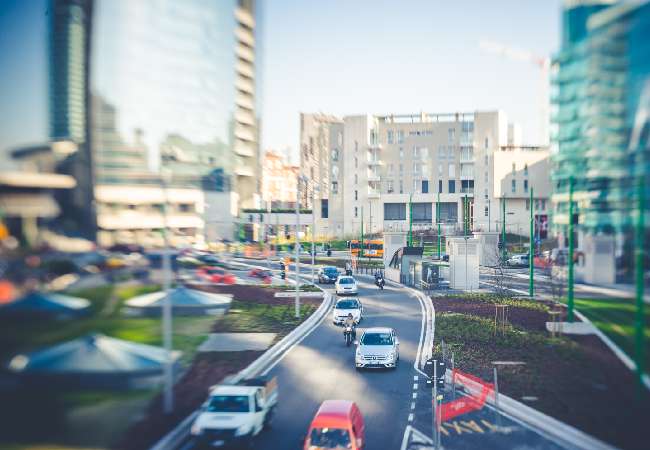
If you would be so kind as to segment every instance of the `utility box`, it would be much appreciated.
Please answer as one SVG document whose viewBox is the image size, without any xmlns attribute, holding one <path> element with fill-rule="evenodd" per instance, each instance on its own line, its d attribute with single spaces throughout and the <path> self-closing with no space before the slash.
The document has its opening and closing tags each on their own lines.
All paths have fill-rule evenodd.
<svg viewBox="0 0 650 450">
<path fill-rule="evenodd" d="M 478 239 L 479 265 L 483 266 L 494 267 L 498 265 L 499 261 L 499 250 L 498 246 L 499 240 L 499 232 L 474 232 L 474 237 Z"/>
<path fill-rule="evenodd" d="M 447 237 L 447 252 L 449 256 L 450 288 L 461 290 L 477 290 L 479 287 L 479 241 L 477 238 L 451 237 Z"/>
<path fill-rule="evenodd" d="M 580 268 L 577 270 L 582 273 L 582 278 L 584 282 L 591 284 L 612 284 L 616 283 L 615 246 L 614 236 L 608 235 L 596 235 L 586 234 L 583 239 L 583 261 L 579 261 Z"/>
<path fill-rule="evenodd" d="M 407 245 L 407 232 L 399 231 L 386 231 L 383 233 L 384 245 L 384 253 L 383 257 L 384 261 L 384 266 L 385 268 L 389 267 L 390 262 L 396 252 Z"/>
</svg>

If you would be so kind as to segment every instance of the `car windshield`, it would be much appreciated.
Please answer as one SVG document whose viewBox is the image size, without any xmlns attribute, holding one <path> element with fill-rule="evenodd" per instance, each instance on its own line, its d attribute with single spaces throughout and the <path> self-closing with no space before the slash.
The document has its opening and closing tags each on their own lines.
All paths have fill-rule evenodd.
<svg viewBox="0 0 650 450">
<path fill-rule="evenodd" d="M 363 337 L 361 343 L 364 345 L 393 345 L 393 339 L 391 333 L 366 333 Z"/>
<path fill-rule="evenodd" d="M 342 448 L 350 448 L 351 443 L 349 431 L 345 429 L 331 428 L 315 428 L 311 430 L 310 441 L 311 446 L 315 446 L 321 448 L 331 449 Z"/>
<path fill-rule="evenodd" d="M 353 278 L 347 277 L 343 277 L 339 279 L 339 284 L 353 284 L 354 282 Z"/>
<path fill-rule="evenodd" d="M 359 307 L 358 302 L 355 300 L 341 300 L 336 304 L 335 308 L 338 309 L 358 309 Z"/>
<path fill-rule="evenodd" d="M 336 268 L 332 267 L 327 267 L 323 269 L 323 272 L 328 275 L 335 275 L 339 272 L 338 271 Z"/>
<path fill-rule="evenodd" d="M 248 396 L 227 396 L 224 395 L 220 396 L 215 396 L 211 397 L 207 406 L 207 412 L 249 412 L 249 400 Z"/>
</svg>

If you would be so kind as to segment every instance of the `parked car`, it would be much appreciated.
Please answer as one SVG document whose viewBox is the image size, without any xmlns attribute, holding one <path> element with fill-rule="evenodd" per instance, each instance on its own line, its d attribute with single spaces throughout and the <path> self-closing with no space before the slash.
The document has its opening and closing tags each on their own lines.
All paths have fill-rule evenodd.
<svg viewBox="0 0 650 450">
<path fill-rule="evenodd" d="M 216 267 L 204 266 L 197 269 L 197 275 L 207 281 L 214 283 L 231 284 L 235 284 L 236 280 L 235 276 L 227 272 L 224 269 Z"/>
<path fill-rule="evenodd" d="M 355 366 L 357 370 L 364 368 L 396 368 L 399 360 L 399 341 L 393 328 L 374 327 L 366 329 L 358 343 L 355 355 Z"/>
<path fill-rule="evenodd" d="M 318 272 L 318 279 L 319 283 L 323 284 L 328 283 L 335 283 L 340 273 L 336 267 L 332 266 L 328 266 L 321 268 Z"/>
<path fill-rule="evenodd" d="M 268 379 L 258 378 L 245 380 L 235 385 L 218 385 L 212 388 L 208 398 L 202 406 L 198 415 L 191 428 L 191 433 L 199 446 L 216 447 L 247 448 L 252 447 L 254 439 L 272 420 L 278 399 L 277 386 L 277 378 Z"/>
<path fill-rule="evenodd" d="M 358 299 L 339 299 L 334 308 L 332 318 L 334 325 L 342 324 L 350 313 L 352 314 L 353 318 L 357 324 L 362 320 L 363 316 L 363 307 L 361 303 Z"/>
<path fill-rule="evenodd" d="M 305 450 L 328 449 L 340 449 L 361 450 L 365 449 L 365 427 L 363 417 L 358 407 L 354 402 L 346 400 L 326 400 L 320 406 L 309 427 L 303 448 Z"/>
<path fill-rule="evenodd" d="M 506 264 L 511 267 L 523 267 L 528 266 L 529 262 L 529 255 L 527 254 L 516 254 L 511 256 L 511 257 L 507 259 Z"/>
<path fill-rule="evenodd" d="M 358 288 L 356 280 L 351 276 L 339 276 L 335 284 L 335 291 L 337 295 L 344 295 L 348 294 L 353 295 L 358 295 Z"/>
<path fill-rule="evenodd" d="M 251 270 L 250 270 L 248 274 L 250 277 L 262 279 L 261 280 L 266 283 L 270 283 L 272 278 L 272 273 L 270 270 L 259 268 L 255 268 Z"/>
</svg>

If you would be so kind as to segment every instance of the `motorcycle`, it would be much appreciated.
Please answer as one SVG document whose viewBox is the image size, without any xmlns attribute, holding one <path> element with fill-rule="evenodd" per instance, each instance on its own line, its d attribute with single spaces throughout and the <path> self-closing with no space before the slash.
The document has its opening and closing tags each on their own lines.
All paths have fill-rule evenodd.
<svg viewBox="0 0 650 450">
<path fill-rule="evenodd" d="M 353 335 L 354 334 L 354 330 L 353 326 L 347 325 L 344 331 L 344 338 L 347 346 L 349 347 L 353 341 L 354 340 Z"/>
<path fill-rule="evenodd" d="M 380 278 L 376 278 L 375 283 L 381 290 L 383 290 L 385 283 L 385 281 L 383 277 L 378 277 Z"/>
</svg>

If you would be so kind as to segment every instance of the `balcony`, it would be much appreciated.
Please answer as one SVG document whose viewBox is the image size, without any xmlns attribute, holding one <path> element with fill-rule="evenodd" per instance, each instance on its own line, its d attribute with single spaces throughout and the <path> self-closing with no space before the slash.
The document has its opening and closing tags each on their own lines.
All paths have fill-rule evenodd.
<svg viewBox="0 0 650 450">
<path fill-rule="evenodd" d="M 381 166 L 383 163 L 381 159 L 377 158 L 369 157 L 367 160 L 368 165 L 371 166 Z"/>
<path fill-rule="evenodd" d="M 367 178 L 369 182 L 376 182 L 380 181 L 380 175 L 372 171 L 368 171 Z"/>
<path fill-rule="evenodd" d="M 237 166 L 234 171 L 237 176 L 246 177 L 251 177 L 255 176 L 254 170 L 250 167 L 245 166 L 241 165 L 243 166 Z"/>
<path fill-rule="evenodd" d="M 377 189 L 369 188 L 367 193 L 367 197 L 370 199 L 376 199 L 380 198 L 380 191 Z"/>
<path fill-rule="evenodd" d="M 460 154 L 460 163 L 472 163 L 475 161 L 473 152 L 461 151 Z"/>
<path fill-rule="evenodd" d="M 234 148 L 236 154 L 242 156 L 247 157 L 251 157 L 255 156 L 256 153 L 254 148 L 250 145 L 244 141 L 237 140 L 235 143 Z"/>
</svg>

